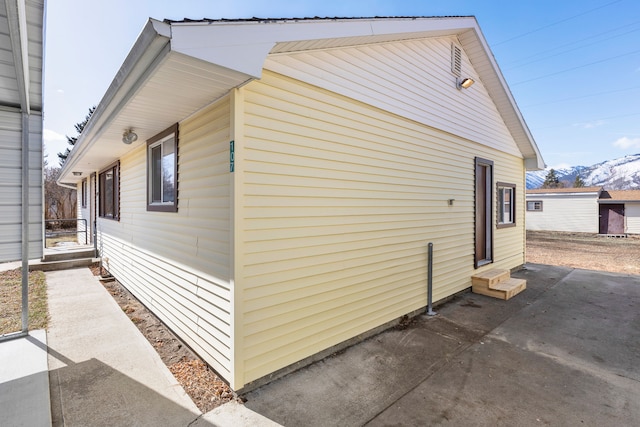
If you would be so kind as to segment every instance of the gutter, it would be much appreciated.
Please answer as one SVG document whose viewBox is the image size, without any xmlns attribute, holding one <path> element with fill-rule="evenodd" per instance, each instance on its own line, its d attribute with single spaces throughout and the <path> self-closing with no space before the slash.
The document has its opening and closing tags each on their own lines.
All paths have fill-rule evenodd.
<svg viewBox="0 0 640 427">
<path fill-rule="evenodd" d="M 75 184 L 72 188 L 69 183 L 63 182 L 85 152 L 91 148 L 94 143 L 111 123 L 118 112 L 135 94 L 171 51 L 171 25 L 153 19 L 149 19 L 117 74 L 101 100 L 91 118 L 80 135 L 63 166 L 58 179 L 56 183 L 61 186 L 76 189 Z"/>
</svg>

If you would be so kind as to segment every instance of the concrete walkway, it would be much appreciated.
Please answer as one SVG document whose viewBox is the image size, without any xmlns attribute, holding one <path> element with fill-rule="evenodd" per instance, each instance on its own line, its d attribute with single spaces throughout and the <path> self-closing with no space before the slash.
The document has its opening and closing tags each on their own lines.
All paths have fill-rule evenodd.
<svg viewBox="0 0 640 427">
<path fill-rule="evenodd" d="M 170 373 L 157 354 L 104 288 L 87 268 L 46 273 L 50 315 L 48 337 L 52 416 L 53 426 L 90 426 L 153 425 L 186 426 L 201 415 L 197 408 Z"/>
<path fill-rule="evenodd" d="M 51 419 L 49 399 L 49 385 L 47 361 L 47 347 L 46 332 L 42 330 L 30 331 L 28 336 L 0 342 L 0 426 L 11 426 L 46 427 L 51 425 Z"/>
<path fill-rule="evenodd" d="M 232 426 L 275 425 L 241 405 L 226 405 L 203 416 L 164 364 L 153 348 L 103 287 L 87 268 L 46 273 L 50 315 L 48 338 L 52 418 L 53 426 Z"/>
</svg>

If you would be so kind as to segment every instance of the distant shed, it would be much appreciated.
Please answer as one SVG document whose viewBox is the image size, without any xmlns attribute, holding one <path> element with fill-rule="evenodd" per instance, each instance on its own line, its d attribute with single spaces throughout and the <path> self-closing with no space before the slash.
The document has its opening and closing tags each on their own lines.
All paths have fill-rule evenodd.
<svg viewBox="0 0 640 427">
<path fill-rule="evenodd" d="M 526 230 L 535 230 L 599 233 L 599 222 L 598 218 L 599 206 L 598 202 L 600 195 L 603 191 L 603 187 L 586 187 L 578 188 L 542 189 L 526 190 Z"/>
<path fill-rule="evenodd" d="M 640 234 L 640 190 L 621 190 L 617 191 L 603 191 L 600 197 L 599 204 L 599 213 L 600 219 L 599 232 L 603 234 Z"/>
</svg>

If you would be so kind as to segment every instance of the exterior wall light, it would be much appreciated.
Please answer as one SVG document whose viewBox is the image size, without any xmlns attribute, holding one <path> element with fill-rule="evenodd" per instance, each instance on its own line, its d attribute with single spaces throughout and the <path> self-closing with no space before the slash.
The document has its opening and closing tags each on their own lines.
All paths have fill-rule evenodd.
<svg viewBox="0 0 640 427">
<path fill-rule="evenodd" d="M 456 81 L 457 90 L 466 89 L 473 85 L 475 82 L 473 79 L 469 78 L 465 78 L 463 79 L 457 78 Z"/>
<path fill-rule="evenodd" d="M 122 141 L 123 143 L 128 145 L 134 142 L 138 139 L 138 135 L 131 129 L 127 129 L 123 134 Z"/>
</svg>

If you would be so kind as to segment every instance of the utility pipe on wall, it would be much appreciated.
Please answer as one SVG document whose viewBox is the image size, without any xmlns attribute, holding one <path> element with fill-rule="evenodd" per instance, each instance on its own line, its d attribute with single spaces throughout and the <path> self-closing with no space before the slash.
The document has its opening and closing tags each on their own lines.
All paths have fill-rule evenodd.
<svg viewBox="0 0 640 427">
<path fill-rule="evenodd" d="M 428 245 L 428 286 L 427 290 L 428 294 L 428 302 L 426 315 L 431 316 L 438 314 L 432 310 L 432 296 L 433 274 L 433 243 L 429 242 Z"/>
</svg>

